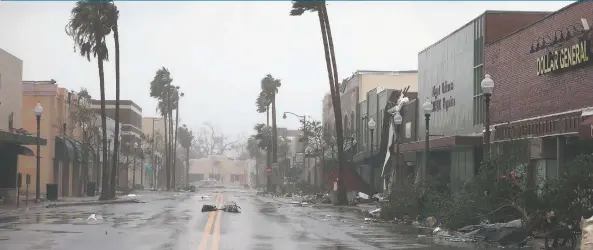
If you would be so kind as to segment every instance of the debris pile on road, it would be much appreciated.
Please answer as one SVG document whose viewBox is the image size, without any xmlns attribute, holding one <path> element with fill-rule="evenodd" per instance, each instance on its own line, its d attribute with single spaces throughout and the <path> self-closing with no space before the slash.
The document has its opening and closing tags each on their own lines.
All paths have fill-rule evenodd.
<svg viewBox="0 0 593 250">
<path fill-rule="evenodd" d="M 220 210 L 222 210 L 226 212 L 239 213 L 241 213 L 240 209 L 242 209 L 234 202 L 230 202 L 230 203 L 223 206 Z"/>
<path fill-rule="evenodd" d="M 207 212 L 216 211 L 217 209 L 217 207 L 213 205 L 203 205 L 202 210 L 201 208 L 201 212 Z"/>
<path fill-rule="evenodd" d="M 230 203 L 226 204 L 219 208 L 217 206 L 213 205 L 203 205 L 201 212 L 211 212 L 219 210 L 221 210 L 225 212 L 236 213 L 241 213 L 241 207 L 239 206 L 234 202 L 228 202 Z"/>
</svg>

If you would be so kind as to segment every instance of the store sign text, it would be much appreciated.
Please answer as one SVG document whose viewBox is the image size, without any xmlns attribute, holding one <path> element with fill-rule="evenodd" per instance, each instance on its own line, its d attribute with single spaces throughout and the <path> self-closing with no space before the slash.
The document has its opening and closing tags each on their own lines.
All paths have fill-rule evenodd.
<svg viewBox="0 0 593 250">
<path fill-rule="evenodd" d="M 442 83 L 432 87 L 432 96 L 435 100 L 432 101 L 433 108 L 433 112 L 437 112 L 444 109 L 445 111 L 449 108 L 455 106 L 455 98 L 451 97 L 452 96 L 439 98 L 440 94 L 444 94 L 454 90 L 454 84 L 455 83 L 446 81 Z"/>
<path fill-rule="evenodd" d="M 590 48 L 590 40 L 583 40 L 571 46 L 559 49 L 546 54 L 542 56 L 537 58 L 537 74 L 538 76 L 542 75 L 559 70 L 571 68 L 578 66 L 583 65 L 589 62 Z"/>
</svg>

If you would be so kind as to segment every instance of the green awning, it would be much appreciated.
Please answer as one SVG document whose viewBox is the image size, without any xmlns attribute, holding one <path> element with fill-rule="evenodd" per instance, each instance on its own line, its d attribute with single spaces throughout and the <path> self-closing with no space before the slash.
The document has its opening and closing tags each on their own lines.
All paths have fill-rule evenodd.
<svg viewBox="0 0 593 250">
<path fill-rule="evenodd" d="M 55 138 L 55 158 L 66 159 L 64 160 L 73 161 L 76 157 L 74 145 L 68 140 L 63 137 L 57 136 Z"/>
<path fill-rule="evenodd" d="M 16 144 L 25 145 L 36 145 L 37 143 L 37 138 L 36 136 L 21 134 L 12 133 L 7 131 L 0 130 L 0 142 L 12 143 Z M 43 138 L 39 138 L 39 143 L 43 146 L 47 145 L 47 140 Z"/>
<path fill-rule="evenodd" d="M 35 155 L 31 149 L 25 146 L 20 145 L 16 145 L 18 154 L 28 156 L 35 156 Z"/>
<path fill-rule="evenodd" d="M 21 145 L 13 143 L 0 142 L 0 150 L 6 149 L 15 154 L 29 156 L 35 156 L 34 151 L 29 148 L 26 146 Z"/>
<path fill-rule="evenodd" d="M 74 150 L 74 154 L 75 158 L 74 158 L 76 162 L 82 162 L 82 144 L 78 141 L 72 138 L 68 137 L 66 137 L 66 139 L 72 146 Z"/>
</svg>

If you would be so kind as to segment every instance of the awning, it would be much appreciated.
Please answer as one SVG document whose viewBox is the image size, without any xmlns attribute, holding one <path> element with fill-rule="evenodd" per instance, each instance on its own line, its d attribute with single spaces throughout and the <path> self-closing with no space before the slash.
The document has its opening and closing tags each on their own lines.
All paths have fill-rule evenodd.
<svg viewBox="0 0 593 250">
<path fill-rule="evenodd" d="M 25 146 L 21 145 L 14 145 L 17 147 L 17 151 L 19 155 L 31 156 L 35 156 L 35 155 L 31 149 Z"/>
<path fill-rule="evenodd" d="M 442 137 L 438 138 L 429 140 L 429 149 L 439 149 L 457 147 L 467 147 L 478 146 L 482 145 L 482 136 L 465 136 L 458 135 L 454 136 Z M 425 149 L 425 141 L 417 141 L 415 142 L 400 144 L 400 152 L 421 151 Z"/>
<path fill-rule="evenodd" d="M 82 144 L 78 141 L 72 138 L 68 137 L 66 137 L 66 140 L 71 144 L 74 149 L 75 161 L 78 162 L 82 162 L 82 151 L 83 149 Z"/>
<path fill-rule="evenodd" d="M 0 142 L 12 143 L 16 144 L 25 145 L 36 145 L 37 143 L 37 138 L 36 136 L 20 134 L 13 133 L 6 131 L 0 130 Z M 39 138 L 39 143 L 43 146 L 47 145 L 47 140 L 43 138 Z"/>
<path fill-rule="evenodd" d="M 64 137 L 56 136 L 55 139 L 55 158 L 58 158 L 66 160 L 73 161 L 76 157 L 74 145 Z"/>
<path fill-rule="evenodd" d="M 0 150 L 4 149 L 9 150 L 9 151 L 19 155 L 31 156 L 35 156 L 34 152 L 29 148 L 26 146 L 21 145 L 13 143 L 0 142 Z"/>
</svg>

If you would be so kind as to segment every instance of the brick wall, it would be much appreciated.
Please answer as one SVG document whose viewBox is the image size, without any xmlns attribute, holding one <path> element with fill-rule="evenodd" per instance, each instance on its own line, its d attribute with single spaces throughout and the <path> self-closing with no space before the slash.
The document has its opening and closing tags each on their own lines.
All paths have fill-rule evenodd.
<svg viewBox="0 0 593 250">
<path fill-rule="evenodd" d="M 502 39 L 487 45 L 485 49 L 484 72 L 491 75 L 495 83 L 491 106 L 491 116 L 493 124 L 557 113 L 585 107 L 593 106 L 593 66 L 589 65 L 581 68 L 571 69 L 561 72 L 554 72 L 541 76 L 537 75 L 536 58 L 546 53 L 544 49 L 534 53 L 530 53 L 532 41 L 540 37 L 548 35 L 553 39 L 555 31 L 563 29 L 571 25 L 581 27 L 580 18 L 588 18 L 590 25 L 593 20 L 593 2 L 578 2 L 560 10 L 544 19 L 522 29 Z M 563 45 L 567 46 L 577 42 L 579 38 L 574 38 Z"/>
<path fill-rule="evenodd" d="M 519 28 L 526 26 L 543 18 L 552 12 L 511 12 L 505 11 L 501 12 L 497 11 L 487 11 L 485 17 L 486 26 L 485 29 L 485 43 L 487 44 L 492 42 L 508 34 L 513 32 Z"/>
</svg>

